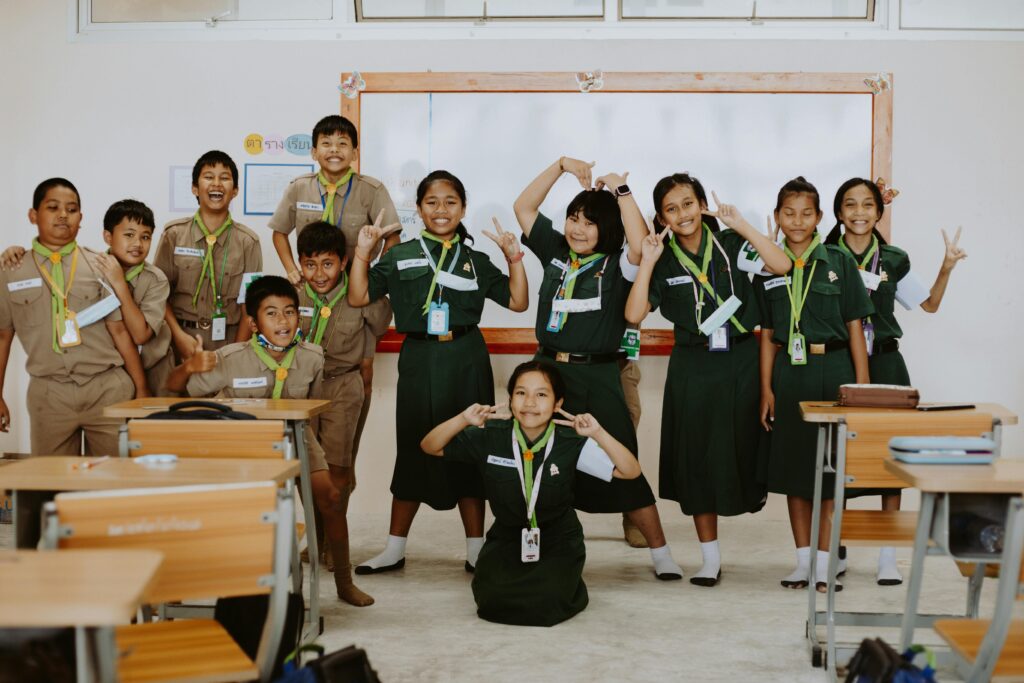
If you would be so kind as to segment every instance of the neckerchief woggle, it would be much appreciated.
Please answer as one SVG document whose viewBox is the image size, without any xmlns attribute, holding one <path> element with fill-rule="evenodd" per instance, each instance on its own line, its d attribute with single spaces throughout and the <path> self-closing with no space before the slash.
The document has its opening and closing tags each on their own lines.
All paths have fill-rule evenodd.
<svg viewBox="0 0 1024 683">
<path fill-rule="evenodd" d="M 527 517 L 532 528 L 538 528 L 535 511 L 536 504 L 538 499 L 540 486 L 543 475 L 543 466 L 553 447 L 555 422 L 550 422 L 544 434 L 531 448 L 527 446 L 526 440 L 521 430 L 518 420 L 513 420 L 513 452 L 525 500 L 527 504 Z M 533 470 L 534 451 L 544 448 L 544 454 L 540 464 L 540 469 L 534 483 Z"/>
<path fill-rule="evenodd" d="M 327 180 L 322 171 L 318 173 L 317 177 L 319 184 L 325 188 L 327 198 L 325 202 L 323 193 L 321 196 L 323 211 L 320 220 L 336 226 L 340 223 L 351 192 L 354 178 L 354 172 L 350 167 L 346 174 L 336 183 L 331 183 Z M 338 223 L 334 223 L 333 216 L 334 202 L 338 187 L 347 180 L 348 181 L 347 188 L 343 198 L 342 208 L 339 216 Z"/>
<path fill-rule="evenodd" d="M 595 252 L 581 259 L 570 247 L 569 254 L 570 261 L 565 268 L 553 301 L 571 301 L 577 279 L 581 274 L 593 267 L 598 260 L 605 257 L 605 254 Z M 567 321 L 568 311 L 558 313 L 557 331 L 561 331 Z M 603 280 L 599 285 L 599 292 L 598 299 L 602 298 L 600 290 L 603 285 Z"/>
<path fill-rule="evenodd" d="M 214 298 L 214 302 L 217 309 L 221 308 L 221 295 L 218 291 L 213 260 L 213 250 L 220 236 L 226 232 L 234 224 L 230 214 L 222 225 L 212 234 L 205 225 L 198 210 L 193 219 L 194 223 L 198 226 L 205 237 L 206 247 L 199 280 L 192 298 L 193 309 L 196 309 L 197 302 L 204 280 L 208 273 Z M 222 287 L 230 242 L 225 245 L 221 271 Z"/>
<path fill-rule="evenodd" d="M 50 274 L 45 270 L 45 261 L 41 264 L 37 263 L 37 268 L 46 281 L 51 291 L 51 313 L 53 329 L 52 344 L 53 351 L 57 353 L 63 353 L 59 340 L 69 314 L 73 317 L 74 314 L 67 309 L 67 299 L 76 273 L 79 254 L 76 241 L 72 241 L 55 252 L 40 244 L 38 239 L 32 239 L 32 250 L 49 260 L 51 265 Z M 67 286 L 65 286 L 62 263 L 63 257 L 73 253 Z"/>
<path fill-rule="evenodd" d="M 696 306 L 696 316 L 698 327 L 700 327 L 702 316 L 702 305 L 704 298 L 704 292 L 710 293 L 716 303 L 716 306 L 721 306 L 724 302 L 709 282 L 707 274 L 712 258 L 712 250 L 713 246 L 720 250 L 727 266 L 731 290 L 733 295 L 735 294 L 730 262 L 728 257 L 705 223 L 701 225 L 704 232 L 705 248 L 702 260 L 702 264 L 699 269 L 694 261 L 685 253 L 676 240 L 674 232 L 670 237 L 669 245 L 677 259 L 686 270 L 690 271 L 692 275 L 701 286 L 700 300 Z M 745 334 L 747 330 L 734 315 L 729 319 L 741 334 Z M 696 299 L 696 285 L 694 285 L 695 299 Z"/>
<path fill-rule="evenodd" d="M 328 301 L 320 297 L 307 282 L 305 286 L 305 291 L 314 304 L 315 312 L 310 328 L 309 341 L 316 345 L 320 345 L 333 309 L 339 300 L 346 295 L 348 288 L 348 273 L 342 272 L 342 284 L 338 293 Z"/>
<path fill-rule="evenodd" d="M 436 288 L 438 273 L 443 267 L 447 255 L 453 244 L 457 245 L 455 255 L 448 269 L 449 274 L 453 271 L 461 252 L 460 236 L 456 234 L 450 239 L 441 239 L 424 229 L 420 235 L 420 243 L 425 255 L 433 270 L 433 277 L 422 308 L 423 316 L 428 312 L 433 295 Z M 442 244 L 442 250 L 438 262 L 435 264 L 423 237 Z"/>
<path fill-rule="evenodd" d="M 871 273 L 877 274 L 880 257 L 879 243 L 876 235 L 872 235 L 871 245 L 863 258 L 858 264 L 858 269 L 862 271 L 866 270 Z M 841 249 L 852 257 L 856 262 L 857 258 L 845 242 L 845 235 L 839 239 L 838 243 Z M 866 324 L 870 324 L 871 320 L 870 314 L 862 321 Z M 875 293 L 869 290 L 869 297 Z M 868 268 L 869 259 L 871 262 L 870 268 Z"/>
<path fill-rule="evenodd" d="M 272 394 L 272 399 L 280 399 L 285 381 L 296 352 L 299 338 L 298 334 L 288 348 L 287 352 L 280 364 L 272 358 L 260 344 L 258 340 L 258 335 L 253 335 L 250 339 L 250 344 L 257 356 L 269 369 L 274 371 L 275 375 L 275 381 Z"/>
<path fill-rule="evenodd" d="M 791 306 L 789 334 L 791 338 L 794 331 L 800 332 L 799 324 L 803 308 L 807 298 L 817 264 L 817 259 L 812 265 L 811 271 L 805 287 L 803 281 L 806 260 L 802 257 L 796 257 L 784 239 L 783 246 L 784 253 L 794 262 L 792 281 L 792 286 L 787 278 L 785 283 Z M 820 244 L 820 237 L 817 233 L 803 254 L 809 257 Z"/>
</svg>

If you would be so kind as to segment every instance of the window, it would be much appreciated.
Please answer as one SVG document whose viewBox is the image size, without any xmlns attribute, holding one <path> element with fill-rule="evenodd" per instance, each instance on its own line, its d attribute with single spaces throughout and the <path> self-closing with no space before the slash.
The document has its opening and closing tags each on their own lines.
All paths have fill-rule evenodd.
<svg viewBox="0 0 1024 683">
<path fill-rule="evenodd" d="M 356 0 L 357 19 L 361 21 L 392 20 L 475 20 L 485 18 L 494 19 L 601 19 L 604 15 L 604 0 Z"/>
<path fill-rule="evenodd" d="M 620 0 L 620 16 L 624 19 L 760 19 L 784 20 L 809 19 L 873 20 L 875 0 L 756 0 L 666 0 Z"/>
<path fill-rule="evenodd" d="M 272 0 L 90 0 L 90 18 L 93 23 L 176 22 L 189 22 L 315 20 L 332 19 L 334 10 L 332 0 L 291 0 L 284 2 Z"/>
</svg>

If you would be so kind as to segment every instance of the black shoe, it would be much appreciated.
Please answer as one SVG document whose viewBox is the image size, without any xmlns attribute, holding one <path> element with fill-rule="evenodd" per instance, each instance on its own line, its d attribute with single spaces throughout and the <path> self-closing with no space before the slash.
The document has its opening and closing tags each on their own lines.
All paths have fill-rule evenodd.
<svg viewBox="0 0 1024 683">
<path fill-rule="evenodd" d="M 820 581 L 816 582 L 815 586 L 818 593 L 827 593 L 827 582 Z M 836 582 L 835 588 L 835 592 L 841 592 L 843 589 L 843 585 Z"/>
<path fill-rule="evenodd" d="M 667 581 L 682 580 L 682 574 L 674 573 L 670 572 L 658 573 L 656 571 L 656 578 L 663 581 Z"/>
<path fill-rule="evenodd" d="M 807 580 L 799 580 L 795 581 L 787 580 L 781 580 L 781 585 L 786 588 L 793 589 L 802 589 L 806 588 L 809 584 Z"/>
<path fill-rule="evenodd" d="M 471 574 L 475 573 L 475 566 L 472 564 L 468 562 L 468 559 L 464 564 L 464 568 L 466 572 Z"/>
<path fill-rule="evenodd" d="M 378 567 L 372 567 L 368 565 L 360 565 L 355 567 L 354 572 L 358 575 L 365 575 L 382 573 L 402 569 L 405 565 L 405 559 L 404 557 L 396 563 L 390 565 Z"/>
<path fill-rule="evenodd" d="M 902 584 L 902 579 L 876 579 L 877 584 L 881 586 L 893 586 Z"/>
<path fill-rule="evenodd" d="M 691 577 L 690 582 L 691 584 L 703 587 L 712 587 L 717 584 L 721 577 L 721 568 L 715 578 L 707 577 Z"/>
</svg>

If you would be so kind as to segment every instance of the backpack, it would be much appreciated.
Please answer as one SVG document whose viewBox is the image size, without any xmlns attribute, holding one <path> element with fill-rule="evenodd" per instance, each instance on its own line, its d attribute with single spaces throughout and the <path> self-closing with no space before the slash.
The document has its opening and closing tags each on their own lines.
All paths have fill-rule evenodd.
<svg viewBox="0 0 1024 683">
<path fill-rule="evenodd" d="M 846 683 L 936 683 L 934 677 L 936 662 L 934 653 L 920 645 L 913 645 L 901 656 L 881 638 L 863 640 L 860 646 L 849 662 Z M 918 653 L 925 653 L 927 662 L 922 670 L 912 663 Z"/>
<path fill-rule="evenodd" d="M 210 401 L 196 400 L 186 400 L 171 405 L 167 410 L 156 412 L 146 416 L 146 419 L 214 420 L 254 420 L 257 418 L 250 414 L 234 410 L 226 405 Z"/>
</svg>

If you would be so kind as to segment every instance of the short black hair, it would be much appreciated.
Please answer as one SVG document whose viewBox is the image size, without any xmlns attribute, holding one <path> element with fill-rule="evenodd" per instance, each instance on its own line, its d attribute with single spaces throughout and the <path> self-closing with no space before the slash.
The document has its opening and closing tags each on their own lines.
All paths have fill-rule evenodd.
<svg viewBox="0 0 1024 683">
<path fill-rule="evenodd" d="M 112 204 L 107 210 L 103 219 L 103 229 L 108 232 L 112 232 L 114 228 L 124 220 L 128 220 L 149 228 L 155 231 L 155 219 L 152 210 L 142 202 L 132 199 L 123 199 Z"/>
<path fill-rule="evenodd" d="M 40 207 L 48 191 L 57 187 L 64 187 L 73 191 L 78 199 L 79 205 L 81 205 L 80 195 L 77 189 L 69 180 L 59 177 L 54 177 L 42 181 L 36 188 L 33 194 L 33 209 L 38 210 Z"/>
<path fill-rule="evenodd" d="M 297 241 L 297 250 L 299 257 L 306 257 L 319 254 L 336 253 L 340 260 L 345 257 L 347 252 L 344 234 L 339 228 L 324 221 L 317 221 L 308 224 L 301 229 Z"/>
<path fill-rule="evenodd" d="M 255 320 L 261 303 L 270 296 L 278 296 L 289 299 L 297 309 L 299 305 L 299 298 L 296 290 L 289 280 L 281 276 L 265 275 L 253 281 L 247 288 L 245 305 L 246 313 Z"/>
<path fill-rule="evenodd" d="M 622 248 L 625 238 L 625 232 L 617 199 L 609 192 L 605 190 L 584 190 L 574 197 L 566 209 L 566 219 L 581 212 L 586 219 L 596 224 L 598 228 L 598 240 L 593 251 L 605 254 L 611 254 Z"/>
<path fill-rule="evenodd" d="M 218 164 L 226 166 L 231 172 L 234 184 L 237 188 L 239 179 L 239 174 L 237 166 L 229 155 L 219 150 L 212 150 L 203 154 L 196 162 L 193 168 L 192 175 L 192 185 L 197 187 L 199 178 L 204 168 L 214 166 Z"/>
<path fill-rule="evenodd" d="M 340 134 L 348 136 L 352 143 L 353 148 L 358 148 L 358 131 L 355 125 L 346 117 L 339 115 L 328 115 L 317 122 L 313 129 L 312 136 L 312 145 L 315 147 L 320 136 L 336 134 Z"/>
<path fill-rule="evenodd" d="M 564 398 L 566 394 L 566 385 L 557 367 L 549 361 L 543 360 L 530 360 L 519 365 L 514 369 L 507 385 L 507 393 L 512 396 L 516 383 L 521 376 L 529 372 L 539 372 L 545 376 L 551 385 L 556 402 Z"/>
</svg>

